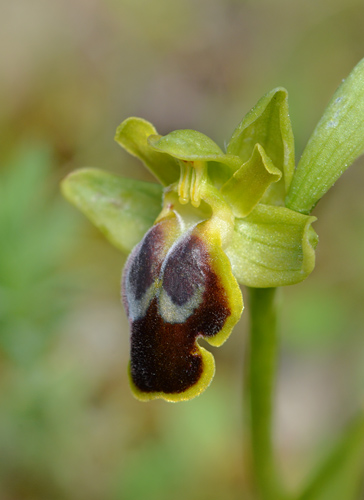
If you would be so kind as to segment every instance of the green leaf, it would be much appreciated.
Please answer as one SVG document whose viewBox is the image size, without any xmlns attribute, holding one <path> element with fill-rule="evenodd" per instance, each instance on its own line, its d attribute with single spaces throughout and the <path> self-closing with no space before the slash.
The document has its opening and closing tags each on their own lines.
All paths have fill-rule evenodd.
<svg viewBox="0 0 364 500">
<path fill-rule="evenodd" d="M 330 188 L 342 174 L 364 150 L 364 60 L 363 58 L 338 88 L 311 137 L 304 151 L 294 176 L 286 201 L 288 207 L 299 212 L 308 214 L 319 200 Z"/>
<path fill-rule="evenodd" d="M 294 171 L 294 139 L 289 115 L 288 104 L 288 92 L 283 88 L 276 88 L 262 97 L 256 105 L 245 117 L 235 131 L 231 139 L 227 148 L 227 153 L 240 156 L 243 162 L 247 162 L 252 154 L 255 144 L 260 144 L 264 149 L 276 168 L 282 172 L 282 177 L 280 181 L 270 186 L 264 199 L 264 203 L 275 204 L 284 204 L 284 199 L 290 185 Z"/>
<path fill-rule="evenodd" d="M 149 136 L 157 134 L 156 130 L 152 124 L 145 120 L 140 118 L 130 117 L 121 123 L 117 129 L 115 139 L 122 147 L 132 155 L 138 157 L 152 173 L 162 185 L 167 186 L 178 180 L 180 171 L 178 163 L 170 156 L 161 152 L 157 151 L 149 145 L 148 140 Z"/>
<path fill-rule="evenodd" d="M 282 176 L 281 171 L 275 168 L 269 157 L 266 154 L 263 148 L 257 143 L 249 160 L 241 166 L 221 189 L 222 194 L 231 207 L 236 217 L 246 217 L 259 202 L 269 186 L 273 183 L 278 181 Z"/>
<path fill-rule="evenodd" d="M 227 181 L 240 166 L 242 162 L 238 156 L 224 154 L 217 144 L 211 139 L 202 133 L 194 130 L 176 130 L 165 136 L 152 135 L 148 139 L 148 143 L 157 151 L 166 153 L 180 160 L 193 162 L 194 161 L 208 162 L 208 170 L 211 180 L 217 185 L 222 184 Z"/>
<path fill-rule="evenodd" d="M 311 481 L 302 494 L 298 496 L 298 500 L 359 500 L 362 496 L 363 479 L 364 475 L 364 417 L 360 416 L 346 431 L 318 470 Z"/>
<path fill-rule="evenodd" d="M 161 209 L 162 189 L 161 185 L 127 179 L 96 169 L 88 168 L 75 171 L 63 180 L 61 187 L 63 195 L 85 215 L 106 237 L 115 247 L 127 253 L 141 240 L 145 233 L 153 224 Z"/>
<path fill-rule="evenodd" d="M 247 286 L 260 288 L 281 286 L 295 284 L 306 278 L 313 270 L 315 263 L 315 256 L 314 249 L 317 243 L 317 236 L 311 225 L 317 218 L 306 216 L 285 208 L 258 204 L 246 218 L 236 219 L 234 235 L 230 244 L 225 250 L 231 262 L 234 275 L 240 283 Z"/>
</svg>

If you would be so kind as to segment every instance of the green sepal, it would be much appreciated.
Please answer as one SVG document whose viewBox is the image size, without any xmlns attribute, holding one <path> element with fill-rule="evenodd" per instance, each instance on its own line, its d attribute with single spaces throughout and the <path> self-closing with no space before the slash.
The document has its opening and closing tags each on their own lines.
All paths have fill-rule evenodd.
<svg viewBox="0 0 364 500">
<path fill-rule="evenodd" d="M 364 150 L 364 60 L 363 58 L 338 88 L 320 120 L 309 141 L 298 164 L 286 201 L 288 207 L 299 212 L 308 214 L 320 199 L 343 173 Z"/>
<path fill-rule="evenodd" d="M 333 448 L 331 452 L 323 462 L 303 492 L 299 495 L 297 500 L 356 500 L 362 497 L 362 493 L 364 470 L 364 416 L 360 416 L 357 420 L 352 423 Z"/>
<path fill-rule="evenodd" d="M 171 132 L 165 136 L 155 135 L 150 136 L 148 140 L 149 143 L 155 150 L 166 153 L 179 159 L 189 161 L 214 159 L 224 154 L 217 144 L 211 139 L 203 133 L 193 130 L 188 129 L 186 130 L 176 130 Z"/>
<path fill-rule="evenodd" d="M 186 130 L 177 130 L 172 132 L 165 136 L 153 135 L 148 138 L 149 145 L 158 152 L 170 155 L 174 158 L 185 161 L 192 162 L 196 161 L 208 163 L 208 171 L 210 179 L 216 184 L 221 184 L 227 181 L 240 166 L 242 162 L 238 156 L 224 154 L 217 144 L 207 136 L 197 131 L 188 129 Z"/>
<path fill-rule="evenodd" d="M 248 161 L 253 151 L 255 144 L 260 144 L 273 163 L 282 173 L 282 179 L 269 187 L 264 198 L 264 203 L 279 205 L 283 205 L 285 197 L 290 185 L 294 171 L 295 158 L 294 153 L 294 139 L 289 115 L 287 90 L 279 87 L 274 89 L 261 98 L 256 105 L 245 117 L 233 134 L 227 148 L 227 154 L 238 155 L 244 163 Z"/>
<path fill-rule="evenodd" d="M 231 243 L 226 249 L 226 253 L 231 261 L 233 272 L 238 282 L 247 286 L 260 288 L 281 286 L 295 284 L 305 279 L 313 270 L 315 263 L 315 255 L 314 250 L 318 241 L 317 236 L 311 225 L 317 218 L 303 215 L 283 207 L 277 207 L 258 204 L 246 218 L 235 220 L 235 227 Z"/>
<path fill-rule="evenodd" d="M 93 168 L 87 168 L 74 171 L 61 182 L 61 190 L 66 199 L 76 207 L 100 230 L 113 245 L 127 254 L 142 238 L 146 232 L 153 224 L 161 209 L 162 195 L 162 186 L 155 184 L 128 179 Z"/>
<path fill-rule="evenodd" d="M 259 202 L 269 186 L 273 183 L 279 181 L 282 176 L 281 171 L 274 167 L 273 163 L 259 144 L 256 144 L 249 160 L 241 166 L 221 189 L 222 194 L 231 207 L 233 212 L 236 217 L 246 217 Z"/>
<path fill-rule="evenodd" d="M 167 186 L 178 180 L 180 172 L 179 166 L 175 159 L 168 155 L 158 151 L 150 146 L 147 139 L 151 135 L 158 134 L 153 125 L 144 119 L 134 117 L 130 117 L 122 122 L 116 130 L 115 140 L 130 154 L 139 158 L 162 185 Z"/>
</svg>

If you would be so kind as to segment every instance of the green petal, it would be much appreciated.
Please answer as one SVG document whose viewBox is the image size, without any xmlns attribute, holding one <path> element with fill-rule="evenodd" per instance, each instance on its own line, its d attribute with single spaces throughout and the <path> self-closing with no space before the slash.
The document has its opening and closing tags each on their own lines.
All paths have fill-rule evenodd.
<svg viewBox="0 0 364 500">
<path fill-rule="evenodd" d="M 276 88 L 262 97 L 253 109 L 247 114 L 234 133 L 227 148 L 227 153 L 240 156 L 243 162 L 247 162 L 252 154 L 255 144 L 260 144 L 272 161 L 275 167 L 279 169 L 282 173 L 282 177 L 280 181 L 270 186 L 264 199 L 264 203 L 277 204 L 283 204 L 285 196 L 289 188 L 292 178 L 294 170 L 294 142 L 288 107 L 288 96 L 287 91 L 283 88 Z"/>
<path fill-rule="evenodd" d="M 149 145 L 147 140 L 149 136 L 158 133 L 153 125 L 147 121 L 140 118 L 130 117 L 121 123 L 117 129 L 115 139 L 126 151 L 142 160 L 145 165 L 159 181 L 162 185 L 167 186 L 178 180 L 180 171 L 178 163 L 168 155 L 157 151 Z"/>
<path fill-rule="evenodd" d="M 75 171 L 66 177 L 61 184 L 62 192 L 66 199 L 79 209 L 106 237 L 115 247 L 127 253 L 141 240 L 145 233 L 152 225 L 161 209 L 162 189 L 161 185 L 127 179 L 96 169 L 88 168 Z"/>
<path fill-rule="evenodd" d="M 294 176 L 286 201 L 288 207 L 302 213 L 309 213 L 320 199 L 343 173 L 364 150 L 364 58 L 358 64 L 338 88 L 311 137 L 304 151 Z"/>
<path fill-rule="evenodd" d="M 236 219 L 234 235 L 230 246 L 226 249 L 226 253 L 230 259 L 234 275 L 240 283 L 252 287 L 274 287 L 294 284 L 303 280 L 312 272 L 315 262 L 314 249 L 317 243 L 317 236 L 310 224 L 317 218 L 303 215 L 285 208 L 258 204 L 252 212 L 244 219 Z"/>
<path fill-rule="evenodd" d="M 231 207 L 236 217 L 246 217 L 258 203 L 268 188 L 271 184 L 278 181 L 282 176 L 281 171 L 275 168 L 269 157 L 266 154 L 263 148 L 257 143 L 249 160 L 241 166 L 221 189 L 222 194 Z"/>
<path fill-rule="evenodd" d="M 217 144 L 211 139 L 202 133 L 194 130 L 176 130 L 165 136 L 153 135 L 148 138 L 148 143 L 157 151 L 161 153 L 166 153 L 177 159 L 191 162 L 196 161 L 208 162 L 209 166 L 208 169 L 210 178 L 214 183 L 221 184 L 227 181 L 240 166 L 242 162 L 238 156 L 224 154 Z"/>
</svg>

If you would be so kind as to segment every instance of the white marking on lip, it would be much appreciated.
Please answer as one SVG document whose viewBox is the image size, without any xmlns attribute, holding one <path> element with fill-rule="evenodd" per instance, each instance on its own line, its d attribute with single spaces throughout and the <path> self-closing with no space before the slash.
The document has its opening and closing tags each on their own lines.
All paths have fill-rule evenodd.
<svg viewBox="0 0 364 500">
<path fill-rule="evenodd" d="M 189 300 L 181 306 L 174 304 L 165 290 L 161 288 L 158 298 L 158 302 L 159 310 L 160 314 L 164 321 L 171 324 L 182 323 L 186 322 L 188 319 L 201 304 L 203 301 L 203 295 L 206 287 L 199 285 L 195 290 L 193 294 Z"/>
<path fill-rule="evenodd" d="M 146 314 L 150 304 L 156 294 L 156 284 L 154 283 L 146 290 L 141 299 L 137 300 L 131 288 L 129 280 L 126 280 L 125 291 L 126 297 L 128 304 L 128 312 L 129 320 L 132 322 L 143 318 Z"/>
</svg>

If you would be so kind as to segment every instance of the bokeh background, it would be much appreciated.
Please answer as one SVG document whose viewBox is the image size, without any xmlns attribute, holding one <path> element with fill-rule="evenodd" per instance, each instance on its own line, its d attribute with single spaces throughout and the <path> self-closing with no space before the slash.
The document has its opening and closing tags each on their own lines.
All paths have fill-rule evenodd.
<svg viewBox="0 0 364 500">
<path fill-rule="evenodd" d="M 364 55 L 364 3 L 358 0 L 115 0 L 0 0 L 0 499 L 5 500 L 205 500 L 243 498 L 246 470 L 242 455 L 242 378 L 249 311 L 223 348 L 213 349 L 218 369 L 212 386 L 198 399 L 174 405 L 158 401 L 145 404 L 134 400 L 127 385 L 128 327 L 119 299 L 120 276 L 125 257 L 112 248 L 85 218 L 61 199 L 58 182 L 75 167 L 94 166 L 139 179 L 153 180 L 137 161 L 129 156 L 112 140 L 117 125 L 130 114 L 151 120 L 162 134 L 178 128 L 193 128 L 205 133 L 222 146 L 241 119 L 263 94 L 278 85 L 287 87 L 298 156 L 337 85 Z M 358 160 L 315 209 L 319 242 L 316 271 L 303 283 L 281 291 L 281 344 L 279 381 L 277 391 L 276 439 L 285 478 L 293 490 L 300 484 L 343 424 L 364 404 L 364 243 L 363 160 Z"/>
</svg>

